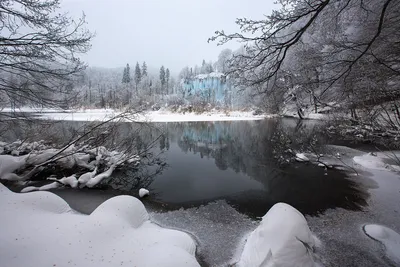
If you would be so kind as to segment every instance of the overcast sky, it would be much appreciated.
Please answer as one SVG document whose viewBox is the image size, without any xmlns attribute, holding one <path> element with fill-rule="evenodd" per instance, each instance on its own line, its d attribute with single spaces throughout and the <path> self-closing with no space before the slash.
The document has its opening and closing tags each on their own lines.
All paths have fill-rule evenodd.
<svg viewBox="0 0 400 267">
<path fill-rule="evenodd" d="M 162 65 L 170 68 L 174 73 L 178 72 L 186 65 L 192 66 L 196 64 L 200 65 L 203 59 L 207 61 L 216 60 L 220 51 L 225 47 L 234 49 L 240 46 L 234 43 L 218 47 L 215 42 L 207 43 L 207 39 L 212 36 L 215 31 L 223 29 L 227 32 L 231 32 L 239 30 L 234 22 L 237 17 L 245 17 L 259 19 L 268 14 L 277 6 L 273 4 L 274 0 L 62 0 L 62 8 L 70 13 L 74 18 L 85 12 L 90 30 L 95 32 L 96 36 L 92 43 L 92 50 L 82 58 L 91 66 L 108 67 L 121 67 L 128 63 L 132 65 L 136 63 L 146 61 L 148 65 L 158 69 Z"/>
</svg>

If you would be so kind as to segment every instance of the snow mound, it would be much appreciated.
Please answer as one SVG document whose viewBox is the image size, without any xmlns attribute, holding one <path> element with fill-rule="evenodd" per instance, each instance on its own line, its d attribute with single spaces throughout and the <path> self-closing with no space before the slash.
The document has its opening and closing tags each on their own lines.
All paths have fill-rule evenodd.
<svg viewBox="0 0 400 267">
<path fill-rule="evenodd" d="M 16 156 L 4 155 L 0 155 L 0 180 L 4 176 L 14 172 L 22 168 L 26 165 L 26 160 L 27 156 L 15 157 Z"/>
<path fill-rule="evenodd" d="M 103 218 L 104 214 L 108 214 L 110 220 L 114 220 L 116 217 L 120 220 L 122 220 L 131 225 L 131 227 L 138 228 L 146 221 L 149 220 L 149 216 L 145 208 L 141 202 L 137 199 L 130 196 L 125 196 L 123 195 L 121 196 L 114 197 L 103 203 L 93 212 L 90 216 L 94 218 Z"/>
<path fill-rule="evenodd" d="M 400 167 L 399 165 L 386 163 L 394 160 L 390 157 L 392 153 L 394 158 L 399 158 L 400 155 L 398 155 L 394 152 L 379 152 L 374 155 L 369 153 L 359 156 L 355 156 L 353 159 L 354 162 L 360 165 L 365 168 L 379 170 L 387 170 L 400 172 Z"/>
<path fill-rule="evenodd" d="M 387 256 L 396 263 L 400 265 L 400 235 L 396 232 L 391 229 L 384 226 L 371 224 L 369 225 L 365 225 L 364 228 L 365 233 L 370 237 L 381 242 L 382 242 L 386 249 Z"/>
<path fill-rule="evenodd" d="M 168 267 L 183 266 L 199 266 L 195 258 L 196 245 L 193 240 L 188 234 L 175 230 L 165 229 L 149 221 L 149 215 L 141 202 L 136 198 L 129 196 L 119 196 L 108 200 L 98 207 L 92 214 L 88 216 L 73 212 L 66 202 L 54 194 L 47 192 L 35 192 L 24 194 L 18 194 L 10 191 L 0 183 L 0 229 L 6 230 L 0 234 L 0 267 L 51 266 L 85 266 L 89 267 L 106 266 L 164 266 Z"/>
<path fill-rule="evenodd" d="M 319 266 L 315 259 L 314 248 L 319 245 L 319 240 L 311 233 L 306 220 L 302 214 L 294 208 L 287 204 L 283 203 L 277 203 L 272 207 L 262 219 L 261 223 L 249 236 L 243 250 L 238 266 L 241 267 L 251 266 L 256 267 L 273 266 L 288 267 Z"/>
<path fill-rule="evenodd" d="M 139 191 L 139 195 L 141 198 L 145 196 L 149 195 L 149 191 L 147 189 L 141 188 Z"/>
<path fill-rule="evenodd" d="M 60 214 L 71 210 L 68 204 L 62 199 L 56 195 L 52 193 L 48 192 L 35 192 L 28 194 L 17 194 L 12 192 L 2 184 L 0 182 L 0 210 L 3 218 L 4 214 L 3 212 L 6 207 L 11 210 L 15 210 L 15 213 L 19 213 L 19 211 L 30 211 L 29 213 L 35 212 L 39 212 L 43 211 L 48 212 L 55 214 Z M 3 228 L 4 229 L 10 230 L 11 229 Z"/>
</svg>

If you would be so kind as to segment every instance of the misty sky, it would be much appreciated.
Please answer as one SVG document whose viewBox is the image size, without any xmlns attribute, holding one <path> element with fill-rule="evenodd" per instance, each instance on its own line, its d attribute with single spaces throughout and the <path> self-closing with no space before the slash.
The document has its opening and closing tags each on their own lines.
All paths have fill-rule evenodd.
<svg viewBox="0 0 400 267">
<path fill-rule="evenodd" d="M 215 42 L 207 43 L 207 39 L 212 36 L 215 31 L 223 29 L 227 32 L 231 32 L 239 30 L 234 22 L 237 17 L 245 17 L 259 19 L 268 14 L 276 7 L 273 0 L 62 0 L 62 9 L 69 12 L 71 16 L 76 17 L 85 12 L 90 30 L 96 32 L 96 36 L 92 43 L 92 49 L 88 54 L 82 57 L 90 66 L 107 67 L 121 67 L 128 63 L 133 65 L 137 62 L 146 61 L 150 67 L 159 68 L 162 64 L 170 68 L 173 72 L 177 73 L 186 65 L 192 66 L 196 64 L 200 65 L 203 59 L 207 61 L 216 60 L 220 51 L 225 47 L 235 49 L 240 45 L 233 43 L 223 46 L 217 46 Z"/>
</svg>

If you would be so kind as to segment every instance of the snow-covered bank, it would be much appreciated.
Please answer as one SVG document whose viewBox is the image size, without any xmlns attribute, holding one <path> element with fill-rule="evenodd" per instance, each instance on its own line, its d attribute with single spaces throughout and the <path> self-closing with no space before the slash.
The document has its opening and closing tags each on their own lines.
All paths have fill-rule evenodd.
<svg viewBox="0 0 400 267">
<path fill-rule="evenodd" d="M 386 170 L 400 172 L 400 152 L 398 151 L 388 151 L 386 152 L 369 153 L 360 156 L 356 156 L 353 158 L 354 162 L 365 168 L 369 169 L 382 170 Z"/>
<path fill-rule="evenodd" d="M 287 204 L 279 203 L 274 205 L 262 219 L 261 224 L 252 232 L 248 238 L 238 265 L 240 267 L 255 266 L 253 267 L 274 266 L 286 266 L 290 267 L 319 266 L 315 258 L 314 251 L 315 247 L 319 245 L 319 241 L 311 232 L 303 215 L 294 208 Z"/>
<path fill-rule="evenodd" d="M 146 121 L 151 122 L 179 122 L 202 121 L 226 121 L 249 120 L 260 120 L 274 115 L 253 115 L 253 111 L 234 111 L 226 112 L 210 111 L 199 114 L 192 112 L 181 113 L 164 110 L 157 111 L 147 111 L 125 116 L 122 120 L 127 121 L 137 121 L 142 122 Z M 122 114 L 121 111 L 110 109 L 86 109 L 76 110 L 44 109 L 37 108 L 23 107 L 14 111 L 17 112 L 21 112 L 30 113 L 42 119 L 69 121 L 105 121 Z M 9 108 L 3 108 L 0 112 L 14 112 Z"/>
<path fill-rule="evenodd" d="M 149 221 L 149 215 L 141 202 L 134 197 L 126 196 L 115 197 L 101 204 L 90 216 L 82 215 L 72 211 L 66 202 L 52 193 L 44 192 L 37 192 L 25 194 L 14 194 L 0 183 L 0 227 L 3 231 L 0 237 L 0 267 L 53 266 L 149 266 L 183 267 L 192 266 L 199 266 L 195 258 L 196 245 L 189 235 L 176 230 L 163 229 Z"/>
<path fill-rule="evenodd" d="M 9 112 L 26 113 L 39 113 L 62 112 L 70 112 L 70 110 L 64 110 L 57 108 L 50 108 L 32 107 L 21 107 L 13 109 L 8 107 L 4 107 L 6 108 L 0 108 L 0 112 L 6 112 L 11 113 Z"/>
<path fill-rule="evenodd" d="M 202 114 L 190 113 L 175 113 L 167 111 L 148 111 L 138 114 L 134 114 L 123 119 L 124 121 L 153 122 L 179 122 L 202 121 L 226 121 L 249 120 L 260 120 L 269 117 L 266 115 L 253 115 L 252 112 L 239 112 L 239 111 L 227 113 L 211 112 L 207 112 Z M 36 115 L 43 119 L 59 120 L 76 121 L 103 121 L 122 114 L 120 112 L 109 110 L 87 110 L 87 111 L 52 113 L 41 113 Z"/>
<path fill-rule="evenodd" d="M 315 113 L 315 111 L 312 106 L 308 106 L 307 108 L 305 107 L 302 108 L 302 114 L 303 119 L 318 120 L 329 120 L 329 115 L 325 113 L 328 112 L 331 108 L 329 107 L 319 108 L 318 111 L 323 113 Z M 281 116 L 286 117 L 290 117 L 299 119 L 298 109 L 297 105 L 296 105 L 292 103 L 288 103 L 284 104 L 282 109 L 280 113 Z"/>
</svg>

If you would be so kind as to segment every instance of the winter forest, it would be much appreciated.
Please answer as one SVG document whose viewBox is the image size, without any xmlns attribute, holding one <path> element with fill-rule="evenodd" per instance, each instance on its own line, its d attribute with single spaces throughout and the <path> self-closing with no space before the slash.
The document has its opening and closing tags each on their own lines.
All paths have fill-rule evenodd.
<svg viewBox="0 0 400 267">
<path fill-rule="evenodd" d="M 34 0 L 0 0 L 0 215 L 0 267 L 51 266 L 183 266 L 290 267 L 350 266 L 400 266 L 400 179 L 400 0 L 334 0 L 222 1 L 160 1 Z"/>
</svg>

